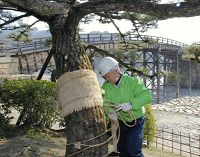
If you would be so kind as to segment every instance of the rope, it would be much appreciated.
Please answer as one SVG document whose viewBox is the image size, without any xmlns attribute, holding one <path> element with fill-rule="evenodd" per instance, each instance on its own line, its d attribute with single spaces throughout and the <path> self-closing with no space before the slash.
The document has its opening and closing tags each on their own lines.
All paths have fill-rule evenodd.
<svg viewBox="0 0 200 157">
<path fill-rule="evenodd" d="M 112 136 L 110 137 L 105 141 L 101 143 L 92 145 L 83 144 L 83 143 L 88 142 L 104 135 L 112 129 L 109 129 L 103 133 L 90 139 L 82 141 L 75 142 L 67 144 L 66 145 L 66 146 L 73 145 L 78 149 L 81 149 L 78 151 L 67 156 L 67 157 L 71 157 L 78 154 L 91 148 L 100 147 L 104 145 L 110 141 L 111 139 L 115 139 L 113 137 L 113 132 L 117 132 L 117 128 L 119 130 L 117 140 L 113 144 L 113 148 L 112 152 L 115 148 L 114 146 L 116 146 L 119 140 L 120 136 L 120 131 L 119 122 L 117 121 L 113 121 L 116 123 L 112 124 L 117 126 L 112 132 Z M 134 114 L 132 115 L 130 111 L 127 111 L 129 115 L 129 116 L 133 116 L 134 122 L 134 124 L 132 125 L 127 124 L 123 118 L 122 117 L 119 110 L 118 112 L 117 110 L 117 113 L 121 119 L 124 124 L 129 127 L 134 127 L 137 121 L 135 116 Z M 111 107 L 115 107 L 117 105 L 111 105 L 114 104 L 118 104 L 110 101 L 109 102 Z M 106 157 L 111 153 L 108 153 L 101 157 Z M 82 149 L 81 148 L 81 146 L 85 146 L 87 148 Z"/>
<path fill-rule="evenodd" d="M 111 131 L 113 138 L 113 150 L 111 151 L 115 152 L 119 152 L 117 150 L 117 144 L 119 140 L 120 134 L 119 122 L 117 121 L 112 121 L 111 119 Z M 117 129 L 118 131 L 118 137 L 117 134 Z"/>
<path fill-rule="evenodd" d="M 109 129 L 107 130 L 103 133 L 90 139 L 76 142 L 70 143 L 65 145 L 73 145 L 79 142 L 80 143 L 84 143 L 95 139 L 102 136 L 111 130 Z"/>
<path fill-rule="evenodd" d="M 81 144 L 92 140 L 93 140 L 104 135 L 109 131 L 110 131 L 110 129 L 105 132 L 97 136 L 96 136 L 93 138 L 87 140 L 76 142 L 70 143 L 65 145 L 76 145 L 74 146 L 78 149 L 81 149 L 81 146 L 85 146 L 88 147 L 81 150 L 71 154 L 66 157 L 70 157 L 80 153 L 87 150 L 91 148 L 98 147 L 100 147 L 104 145 L 110 141 L 113 137 L 112 136 L 107 139 L 107 140 L 103 142 L 98 144 L 91 145 Z"/>
<path fill-rule="evenodd" d="M 129 127 L 134 127 L 136 124 L 137 120 L 134 114 L 133 115 L 129 112 L 131 111 L 127 111 L 129 115 L 129 116 L 133 116 L 134 122 L 134 124 L 130 125 L 125 122 L 125 120 L 124 120 L 119 112 L 118 113 L 119 116 L 125 125 Z"/>
<path fill-rule="evenodd" d="M 134 122 L 134 124 L 132 125 L 127 124 L 123 118 L 120 113 L 120 111 L 115 112 L 118 114 L 124 124 L 129 127 L 134 127 L 137 121 L 137 120 L 134 114 L 130 114 L 132 113 L 129 111 L 126 112 L 130 115 L 129 116 L 133 118 Z M 107 100 L 104 101 L 110 103 L 111 108 L 112 107 L 116 107 L 117 106 L 112 104 L 119 104 L 113 101 Z"/>
<path fill-rule="evenodd" d="M 86 146 L 88 147 L 81 150 L 71 154 L 66 157 L 70 157 L 80 153 L 91 148 L 98 147 L 100 147 L 104 145 L 109 142 L 112 138 L 112 136 L 105 141 L 101 143 L 93 145 L 87 145 L 81 144 L 82 146 Z"/>
</svg>

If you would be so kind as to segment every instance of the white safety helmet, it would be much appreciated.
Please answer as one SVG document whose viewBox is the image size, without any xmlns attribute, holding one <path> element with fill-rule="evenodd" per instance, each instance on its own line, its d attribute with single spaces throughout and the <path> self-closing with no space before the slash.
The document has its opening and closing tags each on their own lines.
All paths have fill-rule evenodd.
<svg viewBox="0 0 200 157">
<path fill-rule="evenodd" d="M 114 58 L 110 57 L 105 57 L 103 58 L 102 58 L 98 66 L 98 69 L 97 69 L 100 75 L 103 76 L 109 72 L 116 66 L 118 67 L 118 63 Z"/>
</svg>

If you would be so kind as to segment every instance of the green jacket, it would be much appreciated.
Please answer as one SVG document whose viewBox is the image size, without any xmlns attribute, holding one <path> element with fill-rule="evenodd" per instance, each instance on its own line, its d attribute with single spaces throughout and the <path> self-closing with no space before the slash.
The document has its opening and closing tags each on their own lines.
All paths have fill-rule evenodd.
<svg viewBox="0 0 200 157">
<path fill-rule="evenodd" d="M 107 81 L 105 81 L 102 87 L 105 92 L 104 95 L 104 101 L 103 105 L 106 116 L 107 115 L 111 112 L 115 111 L 115 107 L 113 106 L 116 106 L 122 103 L 131 103 L 133 107 L 131 111 L 130 109 L 131 114 L 130 116 L 130 113 L 121 111 L 117 112 L 117 116 L 120 121 L 121 119 L 119 115 L 120 114 L 123 119 L 127 122 L 130 122 L 134 120 L 134 117 L 138 118 L 144 115 L 145 111 L 145 110 L 144 106 L 152 102 L 152 95 L 149 90 L 145 87 L 142 81 L 136 78 L 132 77 L 128 75 L 122 75 L 118 85 L 114 85 L 110 83 Z"/>
</svg>

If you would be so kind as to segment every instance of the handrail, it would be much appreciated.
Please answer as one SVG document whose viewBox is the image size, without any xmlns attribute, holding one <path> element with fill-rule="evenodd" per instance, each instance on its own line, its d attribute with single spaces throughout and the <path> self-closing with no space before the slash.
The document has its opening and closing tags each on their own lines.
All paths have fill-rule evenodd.
<svg viewBox="0 0 200 157">
<path fill-rule="evenodd" d="M 52 37 L 44 37 L 42 38 L 34 38 L 32 42 L 30 43 L 16 42 L 8 40 L 8 41 L 3 40 L 3 42 L 2 43 L 0 39 L 0 53 L 2 57 L 2 54 L 20 54 L 28 52 L 35 52 L 42 49 L 50 49 L 50 47 L 45 46 L 44 41 L 45 43 L 46 39 L 50 39 Z M 121 39 L 119 35 L 116 33 L 103 33 L 99 34 L 80 34 L 80 36 L 83 42 L 85 42 L 89 44 L 99 44 L 114 43 L 120 40 Z M 178 42 L 178 41 L 166 38 L 154 36 L 144 35 L 138 36 L 140 35 L 134 34 L 130 34 L 126 36 L 125 35 L 125 40 L 134 41 L 151 40 L 157 41 L 157 43 L 162 45 L 163 44 L 174 46 L 182 48 L 187 46 L 187 45 L 181 42 Z M 5 46 L 8 45 L 10 46 Z"/>
<path fill-rule="evenodd" d="M 120 40 L 120 38 L 118 34 L 116 33 L 106 33 L 104 34 L 81 34 L 81 39 L 86 42 L 89 43 L 104 43 L 110 41 L 110 42 L 114 42 Z M 137 41 L 141 41 L 146 39 L 153 40 L 157 41 L 159 43 L 168 44 L 177 46 L 184 47 L 187 45 L 183 43 L 178 41 L 167 38 L 160 37 L 147 35 L 140 35 L 140 36 L 136 34 L 130 34 L 124 37 L 126 38 L 124 39 L 128 40 Z"/>
</svg>

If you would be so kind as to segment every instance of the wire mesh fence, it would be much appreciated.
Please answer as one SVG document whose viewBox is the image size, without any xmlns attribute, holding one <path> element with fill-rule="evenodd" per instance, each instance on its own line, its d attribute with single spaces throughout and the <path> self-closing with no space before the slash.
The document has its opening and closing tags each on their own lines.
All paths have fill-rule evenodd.
<svg viewBox="0 0 200 157">
<path fill-rule="evenodd" d="M 161 128 L 159 128 L 157 132 L 157 134 L 155 140 L 152 145 L 159 149 L 160 149 L 164 151 L 170 151 L 173 153 L 178 154 L 182 156 L 189 157 L 200 157 L 200 134 L 193 134 L 185 133 L 180 131 L 168 130 Z"/>
</svg>

